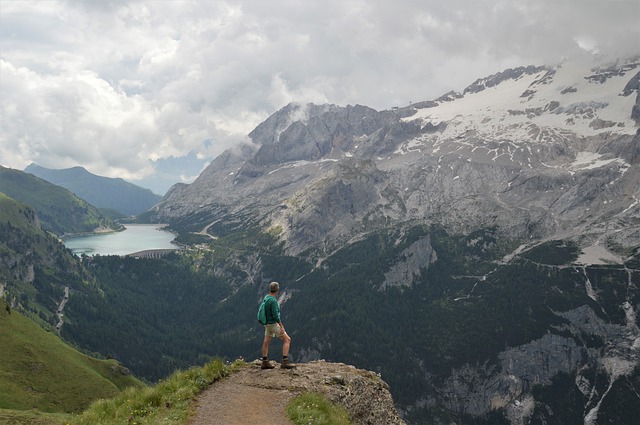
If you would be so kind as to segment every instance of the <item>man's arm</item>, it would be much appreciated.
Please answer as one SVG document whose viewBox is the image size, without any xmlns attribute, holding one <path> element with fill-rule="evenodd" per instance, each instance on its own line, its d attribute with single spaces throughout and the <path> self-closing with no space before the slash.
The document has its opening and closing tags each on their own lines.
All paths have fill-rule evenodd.
<svg viewBox="0 0 640 425">
<path fill-rule="evenodd" d="M 285 330 L 284 326 L 281 321 L 280 310 L 279 303 L 278 305 L 277 300 L 274 300 L 273 304 L 274 316 L 277 322 L 281 329 L 280 335 L 284 335 L 285 334 Z"/>
</svg>

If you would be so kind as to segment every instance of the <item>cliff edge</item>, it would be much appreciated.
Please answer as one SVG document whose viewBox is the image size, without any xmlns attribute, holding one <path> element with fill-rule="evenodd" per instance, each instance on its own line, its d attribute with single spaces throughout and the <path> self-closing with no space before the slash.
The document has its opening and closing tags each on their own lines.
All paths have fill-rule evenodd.
<svg viewBox="0 0 640 425">
<path fill-rule="evenodd" d="M 292 370 L 283 370 L 279 368 L 268 370 L 262 370 L 257 361 L 216 382 L 202 393 L 197 401 L 195 414 L 189 424 L 194 425 L 203 425 L 213 423 L 222 425 L 281 424 L 291 424 L 284 412 L 286 405 L 291 398 L 301 393 L 308 392 L 320 393 L 328 400 L 347 409 L 353 425 L 372 425 L 377 424 L 404 425 L 396 410 L 387 384 L 375 373 L 340 363 L 332 363 L 321 361 L 299 364 Z"/>
</svg>

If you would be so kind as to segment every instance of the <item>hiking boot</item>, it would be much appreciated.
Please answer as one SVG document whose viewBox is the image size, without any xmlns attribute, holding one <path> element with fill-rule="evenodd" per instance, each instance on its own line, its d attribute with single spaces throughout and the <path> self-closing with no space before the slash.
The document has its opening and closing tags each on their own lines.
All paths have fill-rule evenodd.
<svg viewBox="0 0 640 425">
<path fill-rule="evenodd" d="M 296 367 L 296 365 L 291 363 L 290 362 L 288 359 L 283 359 L 281 366 L 282 369 L 295 369 Z"/>
<path fill-rule="evenodd" d="M 261 369 L 274 369 L 275 367 L 271 362 L 267 360 L 263 360 L 261 365 Z"/>
</svg>

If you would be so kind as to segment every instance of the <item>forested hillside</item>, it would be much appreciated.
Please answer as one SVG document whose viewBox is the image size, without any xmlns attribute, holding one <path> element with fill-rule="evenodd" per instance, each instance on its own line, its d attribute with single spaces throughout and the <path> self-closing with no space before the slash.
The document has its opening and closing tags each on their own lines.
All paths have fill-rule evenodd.
<svg viewBox="0 0 640 425">
<path fill-rule="evenodd" d="M 161 260 L 112 256 L 100 256 L 84 259 L 84 263 L 99 282 L 100 292 L 90 290 L 74 292 L 73 301 L 65 309 L 68 322 L 62 329 L 62 336 L 87 349 L 111 356 L 121 361 L 137 375 L 153 381 L 164 377 L 176 370 L 196 364 L 202 364 L 215 354 L 225 354 L 229 356 L 246 351 L 247 347 L 235 328 L 242 308 L 235 311 L 236 315 L 222 314 L 220 302 L 230 295 L 229 287 L 220 280 L 194 270 L 187 261 L 175 255 Z M 218 338 L 226 334 L 230 338 Z"/>
<path fill-rule="evenodd" d="M 589 405 L 589 399 L 571 389 L 576 378 L 591 382 L 601 396 L 612 378 L 599 354 L 611 343 L 621 345 L 620 332 L 629 325 L 622 305 L 640 303 L 640 259 L 637 255 L 623 266 L 571 266 L 580 252 L 571 243 L 549 242 L 507 264 L 499 261 L 515 247 L 499 243 L 491 229 L 466 236 L 453 236 L 436 227 L 410 226 L 379 232 L 334 253 L 318 267 L 285 254 L 274 245 L 254 245 L 255 251 L 244 250 L 252 241 L 223 238 L 212 243 L 213 251 L 191 251 L 162 260 L 138 260 L 105 256 L 85 260 L 87 267 L 93 270 L 105 295 L 104 299 L 77 295 L 68 312 L 72 322 L 64 326 L 62 335 L 88 349 L 110 354 L 142 376 L 155 380 L 177 367 L 204 362 L 210 356 L 258 358 L 262 333 L 254 318 L 257 304 L 271 279 L 280 281 L 283 287 L 282 318 L 293 339 L 292 354 L 297 362 L 317 358 L 348 363 L 380 372 L 409 420 L 456 421 L 467 424 L 501 424 L 506 411 L 477 414 L 460 414 L 456 405 L 472 405 L 492 393 L 494 385 L 502 386 L 502 398 L 525 393 L 523 388 L 499 383 L 508 378 L 497 371 L 513 368 L 531 377 L 527 391 L 533 391 L 542 401 L 534 406 L 534 416 L 540 421 L 559 420 L 551 423 L 577 423 L 584 413 L 575 409 L 576 401 Z M 628 370 L 628 379 L 617 382 L 600 402 L 600 417 L 630 424 L 640 411 L 640 403 L 632 395 L 640 389 L 640 369 Z M 419 279 L 411 286 L 382 287 L 389 269 L 408 248 L 428 238 L 438 258 L 422 269 Z M 594 301 L 584 289 L 587 281 L 599 295 Z M 584 305 L 592 306 L 596 316 L 586 319 Z M 451 388 L 462 398 L 452 399 L 441 388 Z M 471 380 L 484 390 L 462 385 L 461 380 Z M 476 365 L 484 375 L 477 375 L 466 365 Z M 260 264 L 259 274 L 252 275 L 251 265 Z M 233 257 L 236 267 L 225 267 Z M 277 346 L 272 348 L 274 358 L 279 355 Z M 431 405 L 446 407 L 432 410 Z"/>
<path fill-rule="evenodd" d="M 65 288 L 74 289 L 92 285 L 92 278 L 81 265 L 78 259 L 72 255 L 56 237 L 40 228 L 38 216 L 30 206 L 14 200 L 0 192 L 0 281 L 6 298 L 12 307 L 21 310 L 47 328 L 55 327 L 60 321 L 56 313 L 65 295 Z"/>
<path fill-rule="evenodd" d="M 40 221 L 42 228 L 58 235 L 92 232 L 97 229 L 108 230 L 121 230 L 122 226 L 101 214 L 96 208 L 67 190 L 24 172 L 7 168 L 0 166 L 0 192 L 4 193 L 10 197 L 31 206 L 36 212 Z"/>
</svg>

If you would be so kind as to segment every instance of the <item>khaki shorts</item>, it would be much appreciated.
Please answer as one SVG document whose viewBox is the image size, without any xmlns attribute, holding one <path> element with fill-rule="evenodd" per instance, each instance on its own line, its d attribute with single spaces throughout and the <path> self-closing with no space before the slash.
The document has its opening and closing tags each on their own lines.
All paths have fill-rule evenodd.
<svg viewBox="0 0 640 425">
<path fill-rule="evenodd" d="M 265 325 L 265 336 L 274 337 L 280 337 L 281 335 L 281 328 L 278 323 L 272 323 L 274 324 L 269 324 Z"/>
</svg>

